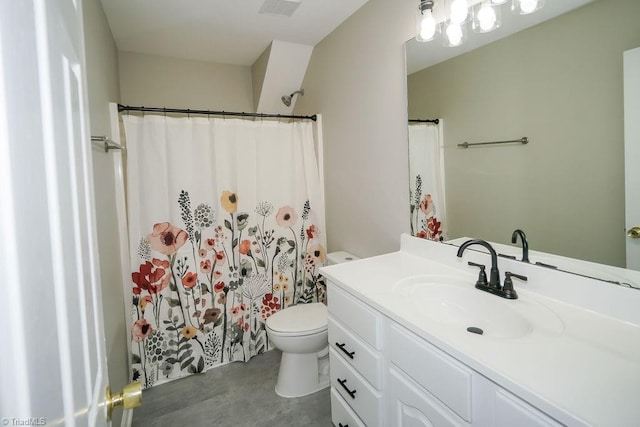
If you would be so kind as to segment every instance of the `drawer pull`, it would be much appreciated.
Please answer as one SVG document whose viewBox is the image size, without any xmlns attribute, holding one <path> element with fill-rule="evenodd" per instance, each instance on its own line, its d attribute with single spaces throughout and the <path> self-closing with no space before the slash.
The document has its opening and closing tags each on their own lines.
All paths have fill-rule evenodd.
<svg viewBox="0 0 640 427">
<path fill-rule="evenodd" d="M 348 427 L 348 424 L 344 424 L 344 425 L 341 423 L 339 423 L 338 426 L 341 427 Z"/>
<path fill-rule="evenodd" d="M 354 359 L 355 351 L 350 352 L 345 349 L 345 347 L 346 343 L 338 344 L 340 343 L 336 342 L 335 345 L 350 358 L 353 359 Z"/>
<path fill-rule="evenodd" d="M 355 399 L 356 390 L 349 390 L 349 389 L 346 385 L 347 379 L 342 380 L 338 378 L 337 380 L 344 389 L 351 397 L 353 399 Z"/>
</svg>

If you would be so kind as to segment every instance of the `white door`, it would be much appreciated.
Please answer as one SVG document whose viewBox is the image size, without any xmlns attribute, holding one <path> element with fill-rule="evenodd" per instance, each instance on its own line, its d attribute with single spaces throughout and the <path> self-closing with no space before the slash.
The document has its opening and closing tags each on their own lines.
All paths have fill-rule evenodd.
<svg viewBox="0 0 640 427">
<path fill-rule="evenodd" d="M 107 425 L 104 399 L 107 382 L 106 357 L 99 281 L 88 124 L 81 0 L 0 0 L 0 320 L 0 425 Z"/>
<path fill-rule="evenodd" d="M 626 228 L 627 232 L 626 245 L 626 268 L 640 270 L 640 47 L 624 52 L 624 111 L 625 143 L 625 184 Z"/>
</svg>

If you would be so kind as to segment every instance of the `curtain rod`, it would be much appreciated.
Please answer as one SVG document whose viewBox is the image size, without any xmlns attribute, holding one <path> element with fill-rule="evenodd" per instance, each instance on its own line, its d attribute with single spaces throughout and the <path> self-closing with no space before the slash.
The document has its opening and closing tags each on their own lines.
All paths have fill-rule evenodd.
<svg viewBox="0 0 640 427">
<path fill-rule="evenodd" d="M 203 115 L 237 116 L 251 117 L 270 118 L 304 119 L 315 121 L 318 119 L 316 115 L 309 116 L 291 115 L 256 113 L 233 112 L 187 109 L 163 108 L 127 106 L 118 104 L 118 112 L 131 111 L 162 113 L 198 114 Z"/>
<path fill-rule="evenodd" d="M 408 119 L 409 123 L 430 123 L 439 124 L 439 119 Z"/>
</svg>

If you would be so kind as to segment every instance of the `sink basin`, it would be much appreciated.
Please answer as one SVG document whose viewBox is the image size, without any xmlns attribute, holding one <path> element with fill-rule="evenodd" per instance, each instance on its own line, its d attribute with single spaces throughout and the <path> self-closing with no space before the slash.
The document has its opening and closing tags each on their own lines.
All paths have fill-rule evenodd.
<svg viewBox="0 0 640 427">
<path fill-rule="evenodd" d="M 397 282 L 392 288 L 395 294 L 406 297 L 407 301 L 421 316 L 446 327 L 455 329 L 465 333 L 470 333 L 467 328 L 480 328 L 483 337 L 502 339 L 511 339 L 523 337 L 531 333 L 538 327 L 546 329 L 550 328 L 557 332 L 562 330 L 562 323 L 553 312 L 541 305 L 532 301 L 514 300 L 507 300 L 474 288 L 474 279 L 461 279 L 453 276 L 425 275 L 411 277 Z"/>
</svg>

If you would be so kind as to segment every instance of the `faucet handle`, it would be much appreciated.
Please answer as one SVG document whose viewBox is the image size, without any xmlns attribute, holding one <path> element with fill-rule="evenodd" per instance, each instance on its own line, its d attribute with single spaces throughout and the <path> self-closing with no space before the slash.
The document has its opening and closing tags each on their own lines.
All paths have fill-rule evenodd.
<svg viewBox="0 0 640 427">
<path fill-rule="evenodd" d="M 480 285 L 481 286 L 487 286 L 488 284 L 486 273 L 485 271 L 486 267 L 485 265 L 479 264 L 470 261 L 469 260 L 468 265 L 472 266 L 477 267 L 480 269 L 478 279 L 476 283 L 476 286 Z"/>
<path fill-rule="evenodd" d="M 505 275 L 504 284 L 502 290 L 504 297 L 510 299 L 517 299 L 518 297 L 516 292 L 513 287 L 513 283 L 510 277 L 514 277 L 523 281 L 527 281 L 529 279 L 525 276 L 521 275 L 509 272 L 510 271 L 505 271 Z"/>
</svg>

